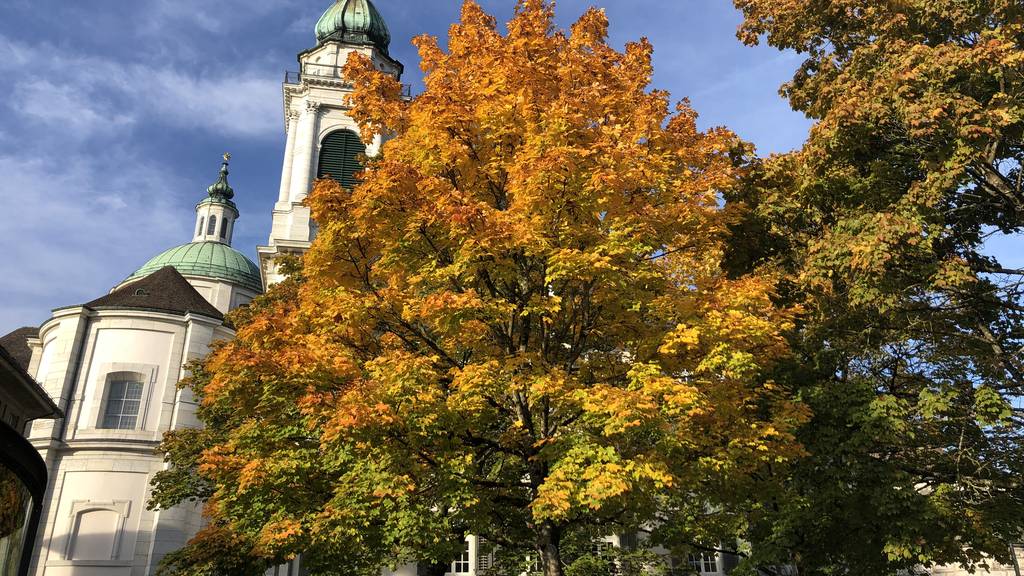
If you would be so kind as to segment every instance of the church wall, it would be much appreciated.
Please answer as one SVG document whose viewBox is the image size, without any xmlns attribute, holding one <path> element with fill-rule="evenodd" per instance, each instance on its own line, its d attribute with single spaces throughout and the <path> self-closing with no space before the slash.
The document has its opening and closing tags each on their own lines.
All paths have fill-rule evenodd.
<svg viewBox="0 0 1024 576">
<path fill-rule="evenodd" d="M 62 459 L 59 471 L 55 478 L 52 500 L 57 503 L 55 513 L 50 517 L 44 530 L 52 534 L 45 552 L 46 561 L 41 574 L 78 576 L 94 574 L 130 575 L 134 564 L 146 561 L 149 542 L 145 535 L 144 517 L 149 516 L 144 505 L 153 466 L 149 458 L 127 458 L 120 454 L 98 452 L 70 455 Z"/>
<path fill-rule="evenodd" d="M 172 364 L 175 348 L 180 350 L 184 336 L 184 327 L 177 323 L 122 318 L 102 319 L 94 325 L 91 335 L 91 349 L 87 355 L 85 377 L 77 390 L 76 431 L 98 430 L 102 418 L 104 399 L 111 374 L 128 372 L 144 376 L 143 405 L 136 430 L 154 433 L 158 432 L 163 391 L 177 382 L 177 367 Z M 103 430 L 105 436 L 112 431 Z"/>
<path fill-rule="evenodd" d="M 68 414 L 69 400 L 73 393 L 73 380 L 84 340 L 83 336 L 90 322 L 87 311 L 80 307 L 55 310 L 52 318 L 41 326 L 38 339 L 29 340 L 29 344 L 33 351 L 33 356 L 29 368 L 29 372 L 64 413 Z M 30 435 L 33 440 L 54 437 L 64 428 L 65 418 L 55 420 L 38 420 L 33 422 Z M 46 448 L 40 447 L 43 458 L 47 459 Z"/>
<path fill-rule="evenodd" d="M 44 345 L 53 358 L 48 382 L 56 389 L 68 390 L 68 426 L 53 431 L 58 440 L 44 444 L 44 438 L 35 439 L 50 468 L 50 482 L 32 574 L 43 576 L 149 575 L 164 555 L 183 546 L 202 524 L 201 510 L 193 504 L 159 512 L 146 510 L 152 476 L 166 465 L 155 449 L 166 430 L 202 425 L 195 415 L 196 405 L 190 391 L 178 390 L 176 384 L 183 376 L 186 361 L 207 355 L 211 341 L 232 337 L 233 332 L 218 321 L 199 316 L 182 316 L 137 310 L 84 311 L 76 320 L 60 319 L 44 325 L 34 354 L 43 365 Z M 100 429 L 106 377 L 112 370 L 146 374 L 139 418 L 133 430 Z M 68 382 L 57 385 L 56 374 L 66 374 Z"/>
<path fill-rule="evenodd" d="M 993 565 L 989 571 L 979 570 L 975 573 L 981 576 L 1017 576 L 1012 566 L 1003 566 L 997 563 L 993 563 Z M 932 568 L 930 572 L 931 576 L 966 576 L 966 571 L 959 567 L 954 567 L 944 566 Z"/>
<path fill-rule="evenodd" d="M 225 282 L 190 276 L 186 276 L 186 280 L 209 302 L 221 312 L 226 313 L 240 306 L 250 303 L 258 294 L 253 291 L 244 289 Z"/>
</svg>

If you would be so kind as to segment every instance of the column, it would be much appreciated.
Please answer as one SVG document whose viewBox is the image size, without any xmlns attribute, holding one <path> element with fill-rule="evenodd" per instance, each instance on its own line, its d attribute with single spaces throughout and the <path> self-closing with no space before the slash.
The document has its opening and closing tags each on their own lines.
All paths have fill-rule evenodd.
<svg viewBox="0 0 1024 576">
<path fill-rule="evenodd" d="M 292 171 L 294 162 L 296 133 L 298 122 L 300 116 L 299 112 L 292 110 L 288 110 L 286 115 L 287 127 L 287 139 L 283 165 L 279 197 L 278 203 L 286 203 L 289 201 L 291 190 Z"/>
<path fill-rule="evenodd" d="M 317 145 L 317 133 L 316 133 L 318 114 L 320 106 L 320 102 L 307 102 L 305 111 L 298 125 L 298 131 L 294 145 L 295 151 L 291 181 L 290 202 L 299 202 L 308 194 L 313 180 L 312 167 L 313 153 Z"/>
</svg>

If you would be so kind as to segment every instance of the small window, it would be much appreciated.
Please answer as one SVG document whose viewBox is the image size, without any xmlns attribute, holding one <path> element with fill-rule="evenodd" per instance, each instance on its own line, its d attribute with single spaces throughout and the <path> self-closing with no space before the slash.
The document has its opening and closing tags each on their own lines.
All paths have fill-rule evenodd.
<svg viewBox="0 0 1024 576">
<path fill-rule="evenodd" d="M 591 553 L 595 558 L 603 560 L 606 564 L 607 568 L 607 573 L 612 574 L 618 574 L 618 565 L 614 557 L 614 550 L 615 546 L 611 543 L 606 541 L 591 542 Z"/>
<path fill-rule="evenodd" d="M 217 219 L 215 215 L 211 215 L 209 219 L 206 235 L 211 236 L 215 235 L 217 231 Z"/>
<path fill-rule="evenodd" d="M 702 552 L 695 554 L 689 554 L 688 562 L 691 568 L 700 574 L 718 574 L 716 554 L 708 552 Z"/>
<path fill-rule="evenodd" d="M 470 574 L 471 563 L 469 544 L 467 540 L 464 544 L 464 549 L 462 555 L 452 563 L 452 574 Z"/>
<path fill-rule="evenodd" d="M 226 239 L 227 235 L 229 220 L 225 218 L 221 221 L 220 236 L 221 239 Z"/>
<path fill-rule="evenodd" d="M 120 375 L 110 380 L 107 389 L 107 395 L 101 428 L 106 429 L 131 430 L 136 428 L 142 400 L 143 382 L 135 376 Z"/>
<path fill-rule="evenodd" d="M 205 217 L 200 217 L 197 228 L 196 235 L 197 236 L 201 235 L 204 229 Z"/>
</svg>

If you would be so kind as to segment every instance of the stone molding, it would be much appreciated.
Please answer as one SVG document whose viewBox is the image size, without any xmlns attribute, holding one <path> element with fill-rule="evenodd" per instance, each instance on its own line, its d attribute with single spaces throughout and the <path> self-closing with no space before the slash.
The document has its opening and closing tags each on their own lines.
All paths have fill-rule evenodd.
<svg viewBox="0 0 1024 576">
<path fill-rule="evenodd" d="M 159 366 L 147 364 L 115 362 L 100 364 L 96 379 L 92 405 L 90 413 L 86 415 L 88 425 L 85 430 L 109 430 L 101 427 L 101 420 L 106 410 L 108 399 L 108 390 L 110 383 L 110 377 L 119 374 L 136 374 L 142 376 L 143 390 L 140 407 L 135 426 L 131 431 L 143 431 L 149 414 L 149 406 L 157 381 Z M 109 429 L 115 431 L 128 431 L 119 429 Z"/>
<path fill-rule="evenodd" d="M 99 560 L 101 562 L 118 561 L 125 523 L 131 512 L 131 501 L 121 500 L 101 502 L 76 500 L 72 502 L 71 510 L 69 516 L 69 522 L 66 532 L 68 536 L 64 546 L 63 558 L 75 565 L 87 565 L 98 560 L 73 560 L 74 543 L 77 532 L 76 528 L 81 517 L 88 512 L 99 511 L 106 511 L 113 512 L 118 515 L 117 523 L 109 558 Z"/>
</svg>

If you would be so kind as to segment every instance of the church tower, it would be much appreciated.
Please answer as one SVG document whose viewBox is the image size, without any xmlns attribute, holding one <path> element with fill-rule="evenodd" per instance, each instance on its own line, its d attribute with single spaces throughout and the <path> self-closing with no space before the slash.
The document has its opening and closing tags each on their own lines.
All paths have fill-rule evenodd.
<svg viewBox="0 0 1024 576">
<path fill-rule="evenodd" d="M 357 125 L 350 115 L 347 99 L 353 88 L 344 75 L 343 68 L 350 54 L 357 52 L 369 57 L 378 69 L 400 78 L 404 66 L 389 55 L 390 33 L 380 13 L 370 0 L 336 0 L 321 17 L 315 28 L 317 46 L 298 54 L 299 72 L 286 74 L 283 90 L 285 127 L 287 136 L 279 195 L 273 211 L 272 228 L 268 244 L 257 248 L 264 285 L 269 286 L 283 279 L 275 262 L 280 255 L 305 253 L 315 236 L 316 228 L 303 201 L 317 178 L 332 177 L 348 188 L 354 185 L 353 174 L 360 170 L 359 157 L 377 155 L 382 142 L 380 135 L 367 147 L 361 142 Z"/>
</svg>

